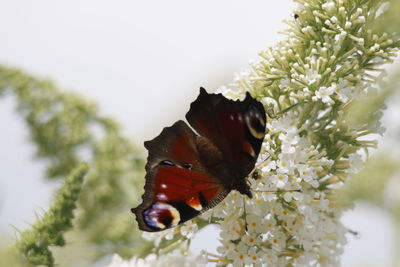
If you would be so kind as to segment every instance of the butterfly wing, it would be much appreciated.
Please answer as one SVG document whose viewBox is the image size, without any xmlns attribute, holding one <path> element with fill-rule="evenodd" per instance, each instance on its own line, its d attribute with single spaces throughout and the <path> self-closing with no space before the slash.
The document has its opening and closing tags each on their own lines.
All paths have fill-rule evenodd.
<svg viewBox="0 0 400 267">
<path fill-rule="evenodd" d="M 263 105 L 252 97 L 247 93 L 244 101 L 235 101 L 227 99 L 221 94 L 208 94 L 204 88 L 200 88 L 200 94 L 196 100 L 192 103 L 189 111 L 185 116 L 191 126 L 196 130 L 198 134 L 207 138 L 221 151 L 230 167 L 240 174 L 238 177 L 243 178 L 247 176 L 254 167 L 256 161 L 265 135 L 266 115 Z"/>
<path fill-rule="evenodd" d="M 216 205 L 226 196 L 228 192 L 218 180 L 208 172 L 201 162 L 196 144 L 198 136 L 190 129 L 186 123 L 182 121 L 178 121 L 171 127 L 164 128 L 160 135 L 150 141 L 145 142 L 145 146 L 149 152 L 148 161 L 146 167 L 146 181 L 144 189 L 143 201 L 137 208 L 131 209 L 136 216 L 139 226 L 141 230 L 154 232 L 173 227 L 190 219 L 198 215 Z"/>
</svg>

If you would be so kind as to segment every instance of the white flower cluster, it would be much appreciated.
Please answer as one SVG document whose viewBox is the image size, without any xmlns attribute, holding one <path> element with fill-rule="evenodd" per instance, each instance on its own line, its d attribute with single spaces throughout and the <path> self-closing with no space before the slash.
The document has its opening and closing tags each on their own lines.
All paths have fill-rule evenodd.
<svg viewBox="0 0 400 267">
<path fill-rule="evenodd" d="M 371 114 L 372 121 L 349 126 L 343 115 L 355 100 L 376 90 L 374 85 L 380 78 L 381 66 L 396 55 L 397 49 L 387 34 L 375 34 L 366 28 L 366 21 L 376 19 L 379 7 L 378 1 L 374 4 L 362 6 L 360 1 L 342 0 L 315 1 L 299 0 L 299 8 L 294 12 L 297 16 L 289 22 L 288 38 L 275 47 L 261 53 L 262 61 L 251 64 L 251 68 L 237 76 L 234 86 L 219 88 L 219 92 L 232 99 L 242 99 L 247 91 L 263 103 L 269 116 L 266 135 L 254 173 L 248 180 L 254 195 L 251 199 L 233 191 L 217 206 L 201 216 L 204 220 L 219 224 L 221 229 L 218 255 L 208 253 L 208 261 L 225 266 L 337 266 L 346 240 L 345 235 L 348 231 L 340 222 L 340 216 L 344 209 L 336 203 L 336 190 L 341 188 L 351 172 L 357 172 L 363 164 L 363 158 L 358 151 L 376 146 L 375 142 L 359 138 L 372 133 L 383 133 L 379 120 L 382 113 Z M 174 229 L 146 236 L 159 245 L 162 238 L 173 241 L 177 235 L 190 239 L 199 227 L 194 220 Z"/>
<path fill-rule="evenodd" d="M 157 232 L 143 232 L 143 235 L 144 239 L 149 240 L 154 242 L 155 246 L 159 246 L 160 242 L 164 239 L 169 240 L 173 240 L 174 236 L 178 234 L 188 239 L 192 238 L 194 236 L 198 229 L 198 225 L 191 220 L 189 220 L 180 227 L 172 228 L 163 231 Z"/>
<path fill-rule="evenodd" d="M 206 258 L 201 255 L 197 257 L 194 257 L 186 255 L 185 256 L 178 253 L 169 253 L 171 254 L 163 255 L 158 257 L 154 254 L 150 254 L 144 259 L 134 257 L 130 260 L 126 260 L 122 259 L 119 255 L 115 254 L 112 257 L 111 262 L 106 267 L 163 267 L 167 266 L 174 267 L 202 267 L 206 265 Z"/>
<path fill-rule="evenodd" d="M 303 129 L 296 128 L 297 117 L 292 114 L 288 114 L 267 124 L 268 132 L 263 145 L 263 152 L 259 159 L 259 176 L 257 180 L 250 179 L 251 184 L 254 195 L 252 199 L 247 198 L 244 204 L 243 196 L 236 192 L 231 193 L 224 201 L 211 212 L 212 216 L 220 219 L 221 231 L 220 238 L 221 244 L 218 250 L 222 258 L 221 263 L 230 263 L 234 266 L 252 265 L 257 266 L 265 265 L 270 266 L 286 266 L 291 264 L 295 266 L 311 266 L 313 262 L 328 265 L 337 264 L 344 245 L 346 241 L 344 235 L 347 231 L 341 224 L 337 215 L 341 212 L 331 204 L 331 197 L 318 187 L 328 184 L 332 186 L 335 180 L 340 187 L 342 183 L 332 175 L 330 170 L 334 162 L 326 157 L 324 151 L 319 150 L 311 144 L 307 137 L 299 134 Z"/>
</svg>

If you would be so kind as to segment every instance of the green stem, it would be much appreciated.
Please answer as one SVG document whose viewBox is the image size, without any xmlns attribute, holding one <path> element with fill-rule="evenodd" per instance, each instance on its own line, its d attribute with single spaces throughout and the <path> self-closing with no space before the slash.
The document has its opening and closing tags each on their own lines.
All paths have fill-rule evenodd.
<svg viewBox="0 0 400 267">
<path fill-rule="evenodd" d="M 81 191 L 84 176 L 88 169 L 87 164 L 81 164 L 72 171 L 70 175 L 66 178 L 64 186 L 60 189 L 52 206 L 44 216 L 33 225 L 31 229 L 24 231 L 15 246 L 30 264 L 35 265 L 55 266 L 54 258 L 50 249 L 50 246 L 64 246 L 65 244 L 64 233 L 72 228 L 72 220 L 74 216 L 73 212 L 76 207 L 76 203 Z"/>
</svg>

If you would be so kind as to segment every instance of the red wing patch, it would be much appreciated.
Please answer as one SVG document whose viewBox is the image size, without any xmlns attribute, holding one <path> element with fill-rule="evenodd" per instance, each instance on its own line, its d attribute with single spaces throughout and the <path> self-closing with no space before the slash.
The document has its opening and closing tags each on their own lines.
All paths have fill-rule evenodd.
<svg viewBox="0 0 400 267">
<path fill-rule="evenodd" d="M 225 197 L 228 192 L 212 177 L 202 173 L 175 166 L 160 166 L 158 169 L 154 179 L 154 195 L 153 199 L 148 199 L 137 208 L 132 210 L 140 219 L 138 220 L 140 228 L 147 231 L 160 231 L 177 225 L 191 219 L 219 203 Z"/>
<path fill-rule="evenodd" d="M 160 202 L 184 202 L 197 210 L 200 210 L 191 205 L 204 205 L 204 202 L 210 202 L 223 190 L 222 185 L 213 178 L 206 174 L 173 166 L 161 166 L 158 170 L 155 179 L 155 196 L 154 200 Z"/>
</svg>

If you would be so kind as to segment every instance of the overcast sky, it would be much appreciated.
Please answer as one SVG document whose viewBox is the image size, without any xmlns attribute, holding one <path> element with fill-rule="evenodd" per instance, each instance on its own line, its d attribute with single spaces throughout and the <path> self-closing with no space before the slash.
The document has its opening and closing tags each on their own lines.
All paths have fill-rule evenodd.
<svg viewBox="0 0 400 267">
<path fill-rule="evenodd" d="M 38 0 L 0 0 L 0 63 L 18 67 L 37 76 L 51 78 L 62 88 L 80 93 L 99 104 L 103 114 L 110 115 L 120 121 L 124 128 L 124 133 L 140 145 L 146 140 L 151 139 L 159 133 L 161 128 L 183 118 L 192 100 L 197 96 L 199 87 L 203 86 L 211 91 L 232 81 L 235 73 L 246 67 L 248 61 L 257 59 L 257 53 L 283 37 L 276 33 L 285 27 L 282 20 L 291 16 L 294 5 L 290 0 L 273 1 L 261 0 L 244 1 L 232 0 L 141 1 L 127 0 L 106 1 L 102 0 L 70 1 Z M 2 125 L 0 133 L 0 229 L 9 233 L 14 233 L 13 225 L 20 229 L 26 229 L 35 219 L 35 211 L 39 213 L 48 208 L 53 190 L 59 187 L 58 183 L 49 183 L 42 180 L 43 164 L 32 160 L 34 146 L 29 143 L 27 129 L 20 118 L 14 114 L 15 102 L 11 96 L 0 100 L 0 121 Z M 367 206 L 362 206 L 354 212 L 347 214 L 345 218 L 346 224 L 352 224 L 350 228 L 357 231 L 363 231 L 359 240 L 352 241 L 347 248 L 343 266 L 352 266 L 359 262 L 384 263 L 391 256 L 390 238 L 392 231 L 388 215 Z M 210 246 L 209 236 L 203 234 L 193 243 L 196 250 Z M 375 244 L 373 252 L 369 251 L 371 242 Z M 376 225 L 383 226 L 376 230 Z"/>
</svg>

